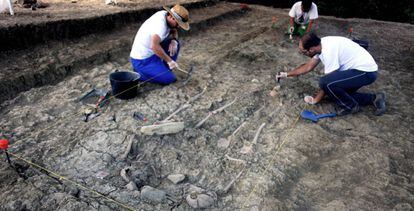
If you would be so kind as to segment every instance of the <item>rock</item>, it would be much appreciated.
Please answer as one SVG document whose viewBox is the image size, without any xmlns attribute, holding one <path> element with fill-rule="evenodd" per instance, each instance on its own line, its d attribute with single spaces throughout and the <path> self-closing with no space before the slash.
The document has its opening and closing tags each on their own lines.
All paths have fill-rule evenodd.
<svg viewBox="0 0 414 211">
<path fill-rule="evenodd" d="M 230 143 L 230 141 L 228 139 L 222 138 L 220 139 L 219 139 L 217 143 L 217 147 L 221 149 L 225 149 L 228 148 L 228 147 Z"/>
<path fill-rule="evenodd" d="M 151 135 L 155 134 L 159 135 L 172 134 L 177 133 L 183 130 L 184 128 L 184 122 L 166 122 L 168 123 L 163 123 L 158 125 L 154 125 L 144 126 L 141 128 L 141 133 L 145 134 L 146 135 Z"/>
<path fill-rule="evenodd" d="M 127 189 L 131 191 L 137 190 L 138 189 L 136 185 L 132 180 L 131 182 L 129 182 L 126 186 Z"/>
<path fill-rule="evenodd" d="M 252 79 L 252 81 L 250 82 L 255 83 L 259 83 L 259 80 L 257 79 Z"/>
<path fill-rule="evenodd" d="M 165 201 L 167 197 L 166 196 L 166 192 L 154 188 L 149 186 L 144 186 L 141 191 L 141 199 L 149 202 L 156 203 L 161 203 Z"/>
<path fill-rule="evenodd" d="M 275 97 L 277 94 L 276 90 L 274 89 L 272 89 L 269 94 L 271 97 Z"/>
<path fill-rule="evenodd" d="M 215 203 L 217 199 L 217 194 L 211 191 L 207 191 L 203 189 L 193 185 L 190 185 L 190 186 L 187 191 L 189 193 L 186 198 L 187 203 L 193 208 L 195 209 L 199 209 L 208 208 L 215 204 Z"/>
<path fill-rule="evenodd" d="M 181 174 L 172 174 L 174 175 L 169 175 L 167 178 L 172 182 L 175 184 L 177 184 L 181 182 L 185 179 L 185 175 Z"/>
<path fill-rule="evenodd" d="M 121 170 L 120 175 L 122 177 L 124 181 L 128 182 L 132 181 L 131 180 L 128 174 L 129 172 L 129 168 L 125 168 Z"/>
</svg>

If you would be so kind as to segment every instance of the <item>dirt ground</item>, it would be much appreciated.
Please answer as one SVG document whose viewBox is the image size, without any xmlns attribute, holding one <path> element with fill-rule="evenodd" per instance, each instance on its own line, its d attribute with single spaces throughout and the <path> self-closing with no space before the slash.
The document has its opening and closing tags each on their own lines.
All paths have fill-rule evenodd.
<svg viewBox="0 0 414 211">
<path fill-rule="evenodd" d="M 373 107 L 366 107 L 358 114 L 322 120 L 315 124 L 299 118 L 299 114 L 304 108 L 324 113 L 332 109 L 332 103 L 326 100 L 316 105 L 305 105 L 303 97 L 318 91 L 318 79 L 322 74 L 322 65 L 307 75 L 275 82 L 274 77 L 277 72 L 292 69 L 308 59 L 297 51 L 298 40 L 291 41 L 284 33 L 287 22 L 287 11 L 259 6 L 250 6 L 252 10 L 239 16 L 225 18 L 183 38 L 179 61 L 184 70 L 193 65 L 194 71 L 188 83 L 183 85 L 184 74 L 177 73 L 180 79 L 169 87 L 145 84 L 139 87 L 139 96 L 130 100 L 111 99 L 101 110 L 101 115 L 88 122 L 82 120 L 82 111 L 88 106 L 76 100 L 93 87 L 110 89 L 108 75 L 116 69 L 132 70 L 126 53 L 89 68 L 84 68 L 53 85 L 44 86 L 20 93 L 13 99 L 2 103 L 0 113 L 1 136 L 12 141 L 9 150 L 16 169 L 11 168 L 6 161 L 0 163 L 0 194 L 2 210 L 117 210 L 128 209 L 151 210 L 192 210 L 191 202 L 202 199 L 208 209 L 217 210 L 412 210 L 414 206 L 414 176 L 413 101 L 414 25 L 359 19 L 342 19 L 322 16 L 317 20 L 316 31 L 322 36 L 332 35 L 347 36 L 348 27 L 354 28 L 354 36 L 370 41 L 369 51 L 380 66 L 380 75 L 377 81 L 364 89 L 368 91 L 384 91 L 387 95 L 387 112 L 381 117 L 373 116 Z M 179 133 L 167 135 L 143 135 L 140 127 L 161 121 L 184 105 L 184 109 L 172 117 L 171 121 L 184 122 L 185 128 Z M 133 37 L 138 27 L 125 25 L 124 37 Z M 100 38 L 113 42 L 124 38 L 115 32 Z M 141 112 L 149 121 L 140 121 L 133 118 L 133 112 Z M 213 114 L 213 110 L 229 104 L 224 110 Z M 224 4 L 219 7 L 238 7 L 238 4 Z M 209 115 L 213 115 L 199 127 L 199 122 Z M 275 97 L 268 94 L 273 88 L 276 92 Z M 173 178 L 185 179 L 175 184 Z M 272 25 L 272 16 L 278 20 Z M 129 144 L 132 150 L 125 154 Z"/>
<path fill-rule="evenodd" d="M 44 0 L 40 3 L 48 6 L 34 10 L 30 8 L 19 7 L 15 2 L 14 7 L 15 16 L 11 16 L 7 13 L 0 14 L 0 25 L 9 26 L 27 24 L 33 24 L 43 22 L 57 21 L 61 20 L 72 19 L 86 18 L 110 14 L 125 11 L 146 8 L 153 8 L 155 7 L 160 8 L 165 5 L 172 5 L 178 3 L 184 3 L 199 2 L 202 0 L 180 0 L 176 1 L 166 0 L 118 0 L 116 5 L 112 4 L 106 5 L 104 0 Z"/>
</svg>

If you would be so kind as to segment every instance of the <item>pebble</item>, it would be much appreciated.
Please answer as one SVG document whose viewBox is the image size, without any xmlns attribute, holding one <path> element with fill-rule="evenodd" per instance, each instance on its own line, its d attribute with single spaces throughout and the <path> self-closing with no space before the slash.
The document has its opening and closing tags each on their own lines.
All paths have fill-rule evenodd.
<svg viewBox="0 0 414 211">
<path fill-rule="evenodd" d="M 167 197 L 165 192 L 161 190 L 159 190 L 150 186 L 144 186 L 141 191 L 141 199 L 150 202 L 157 203 L 161 203 L 165 201 Z"/>
<path fill-rule="evenodd" d="M 172 182 L 175 184 L 177 184 L 181 182 L 185 179 L 185 175 L 181 174 L 171 174 L 173 175 L 169 175 L 167 178 Z"/>
<path fill-rule="evenodd" d="M 228 148 L 228 147 L 230 143 L 230 141 L 228 139 L 222 138 L 220 139 L 219 139 L 217 143 L 217 147 L 221 149 L 225 149 Z"/>
<path fill-rule="evenodd" d="M 130 181 L 126 186 L 127 189 L 131 191 L 137 190 L 138 189 L 136 185 L 133 181 Z"/>
</svg>

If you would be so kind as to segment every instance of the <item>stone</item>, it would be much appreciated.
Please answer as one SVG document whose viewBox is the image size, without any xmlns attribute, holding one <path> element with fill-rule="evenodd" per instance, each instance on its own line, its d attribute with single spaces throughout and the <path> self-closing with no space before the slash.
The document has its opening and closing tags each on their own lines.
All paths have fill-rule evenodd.
<svg viewBox="0 0 414 211">
<path fill-rule="evenodd" d="M 161 203 L 167 200 L 166 192 L 157 189 L 150 186 L 144 186 L 141 191 L 141 199 L 152 203 Z"/>
<path fill-rule="evenodd" d="M 146 135 L 155 135 L 153 134 L 159 135 L 172 134 L 177 133 L 183 130 L 184 128 L 184 122 L 166 122 L 168 123 L 164 123 L 156 125 L 143 126 L 141 129 L 141 133 L 145 134 Z"/>
<path fill-rule="evenodd" d="M 211 191 L 207 191 L 199 187 L 192 185 L 191 184 L 187 190 L 189 193 L 186 197 L 187 202 L 192 208 L 197 209 L 203 209 L 208 208 L 215 204 L 215 203 L 217 199 L 217 195 L 216 193 Z"/>
<path fill-rule="evenodd" d="M 229 144 L 230 146 L 230 142 L 229 140 L 224 138 L 220 138 L 217 143 L 217 147 L 221 149 L 225 149 L 228 148 Z"/>
<path fill-rule="evenodd" d="M 137 190 L 138 189 L 136 185 L 133 181 L 130 181 L 126 186 L 127 189 L 131 191 Z"/>
<path fill-rule="evenodd" d="M 175 184 L 177 184 L 181 182 L 185 179 L 185 175 L 181 174 L 171 174 L 173 175 L 169 175 L 167 178 L 172 182 Z"/>
</svg>

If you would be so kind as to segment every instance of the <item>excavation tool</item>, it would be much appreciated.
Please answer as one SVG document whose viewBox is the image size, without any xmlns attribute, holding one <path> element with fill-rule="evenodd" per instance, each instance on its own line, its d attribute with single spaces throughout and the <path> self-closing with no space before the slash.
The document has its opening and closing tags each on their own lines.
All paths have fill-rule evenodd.
<svg viewBox="0 0 414 211">
<path fill-rule="evenodd" d="M 187 84 L 192 74 L 193 70 L 193 65 L 191 65 L 188 71 L 184 70 L 179 67 L 175 68 L 176 69 L 181 72 L 185 73 L 187 75 L 185 79 L 184 79 L 182 83 L 183 85 Z"/>
<path fill-rule="evenodd" d="M 105 99 L 108 99 L 110 94 L 107 90 L 103 89 L 98 89 L 94 88 L 88 92 L 76 101 L 81 102 L 82 102 L 89 98 L 94 97 L 99 97 L 97 103 L 96 101 L 95 107 L 98 108 L 103 107 L 104 104 L 107 100 Z M 104 103 L 102 103 L 103 101 Z"/>
<path fill-rule="evenodd" d="M 107 90 L 103 89 L 97 89 L 93 88 L 92 90 L 88 92 L 78 100 L 78 102 L 82 102 L 89 98 L 94 97 L 99 97 L 96 103 L 90 107 L 87 108 L 83 110 L 83 116 L 84 114 L 83 121 L 87 122 L 92 119 L 100 115 L 99 110 L 99 108 L 103 107 L 103 106 L 108 100 L 110 96 L 110 94 Z"/>
<path fill-rule="evenodd" d="M 11 163 L 9 155 L 7 149 L 8 149 L 9 141 L 6 139 L 1 139 L 0 142 L 0 149 L 5 151 L 6 157 L 8 162 L 11 167 L 13 167 Z"/>
<path fill-rule="evenodd" d="M 319 119 L 332 117 L 336 117 L 338 115 L 335 113 L 317 114 L 309 110 L 303 110 L 301 114 L 301 117 L 308 120 L 312 120 L 311 121 L 316 123 Z"/>
<path fill-rule="evenodd" d="M 87 122 L 100 115 L 100 114 L 96 108 L 93 108 L 89 107 L 85 109 L 84 108 L 83 115 L 84 113 L 83 121 L 86 122 Z"/>
<path fill-rule="evenodd" d="M 144 122 L 148 120 L 142 113 L 138 112 L 134 112 L 133 114 L 133 118 L 139 121 L 144 121 Z"/>
</svg>

